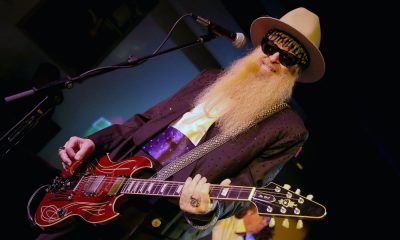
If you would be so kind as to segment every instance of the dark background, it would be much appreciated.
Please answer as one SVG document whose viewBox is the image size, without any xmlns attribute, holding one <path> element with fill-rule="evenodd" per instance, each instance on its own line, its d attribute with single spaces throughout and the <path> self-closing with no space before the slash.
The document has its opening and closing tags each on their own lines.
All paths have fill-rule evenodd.
<svg viewBox="0 0 400 240">
<path fill-rule="evenodd" d="M 340 239 L 344 238 L 371 239 L 389 239 L 396 235 L 397 218 L 399 211 L 396 195 L 399 188 L 400 162 L 396 151 L 400 149 L 398 137 L 400 133 L 399 126 L 397 90 L 392 83 L 398 80 L 396 68 L 398 43 L 388 23 L 394 21 L 389 7 L 382 2 L 373 4 L 362 3 L 351 6 L 349 1 L 298 1 L 283 0 L 275 1 L 221 1 L 242 29 L 248 29 L 252 20 L 258 16 L 267 14 L 278 18 L 288 11 L 301 5 L 320 15 L 322 34 L 321 52 L 324 54 L 327 67 L 325 77 L 320 81 L 311 85 L 299 84 L 294 92 L 294 96 L 304 114 L 306 125 L 310 132 L 310 137 L 299 157 L 287 166 L 278 177 L 277 181 L 301 188 L 303 194 L 312 193 L 316 200 L 326 206 L 328 214 L 324 220 L 307 223 L 311 230 L 306 239 Z M 26 201 L 33 189 L 41 183 L 45 183 L 58 171 L 34 154 L 40 146 L 32 150 L 26 150 L 30 143 L 45 142 L 59 131 L 55 122 L 52 129 L 47 131 L 47 135 L 39 132 L 33 140 L 26 139 L 6 160 L 5 168 L 26 183 L 20 189 L 9 183 L 6 189 L 7 208 L 5 221 L 15 224 L 23 235 L 29 238 L 32 233 L 26 221 L 25 206 Z M 67 60 L 56 63 L 63 72 L 80 72 L 87 68 L 94 67 L 110 49 L 105 49 L 96 56 L 83 56 L 82 60 L 86 65 L 69 65 Z M 3 79 L 8 93 L 21 89 L 19 83 L 11 84 Z M 26 165 L 8 159 L 22 158 L 14 155 L 22 154 L 28 160 Z M 31 24 L 25 16 L 18 24 L 25 26 Z M 115 46 L 122 35 L 116 38 L 108 46 Z M 303 165 L 303 171 L 296 167 L 295 162 Z M 13 123 L 10 119 L 10 124 L 5 126 L 3 132 Z M 12 74 L 1 74 L 7 77 Z"/>
</svg>

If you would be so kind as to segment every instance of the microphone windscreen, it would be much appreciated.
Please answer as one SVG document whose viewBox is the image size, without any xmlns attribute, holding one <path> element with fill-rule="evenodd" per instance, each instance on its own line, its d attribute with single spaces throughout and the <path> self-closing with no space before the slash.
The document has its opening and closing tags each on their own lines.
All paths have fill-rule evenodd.
<svg viewBox="0 0 400 240">
<path fill-rule="evenodd" d="M 246 39 L 243 33 L 237 32 L 236 34 L 236 38 L 232 43 L 235 48 L 241 48 L 245 45 L 246 41 Z"/>
</svg>

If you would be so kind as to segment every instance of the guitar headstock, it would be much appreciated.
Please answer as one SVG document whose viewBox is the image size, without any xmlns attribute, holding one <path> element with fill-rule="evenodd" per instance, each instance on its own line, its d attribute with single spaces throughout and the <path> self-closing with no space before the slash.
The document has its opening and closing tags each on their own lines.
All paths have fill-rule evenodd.
<svg viewBox="0 0 400 240">
<path fill-rule="evenodd" d="M 326 208 L 322 205 L 312 200 L 312 195 L 309 195 L 309 197 L 305 197 L 300 195 L 298 190 L 294 192 L 275 183 L 271 182 L 266 185 L 266 186 L 256 189 L 251 201 L 254 203 L 257 208 L 259 215 L 277 216 L 288 217 L 311 219 L 318 219 L 323 218 L 326 214 Z"/>
</svg>

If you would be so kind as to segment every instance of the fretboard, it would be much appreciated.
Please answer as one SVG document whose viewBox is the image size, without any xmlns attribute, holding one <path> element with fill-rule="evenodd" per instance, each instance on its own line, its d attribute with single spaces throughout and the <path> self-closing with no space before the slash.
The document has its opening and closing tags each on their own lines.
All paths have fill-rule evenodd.
<svg viewBox="0 0 400 240">
<path fill-rule="evenodd" d="M 123 185 L 121 189 L 120 193 L 125 194 L 148 195 L 156 196 L 173 197 L 179 197 L 182 191 L 184 183 L 182 182 L 167 181 L 151 180 L 137 179 L 133 178 L 129 178 Z M 235 186 L 230 186 L 210 185 L 210 198 L 214 199 L 238 201 L 250 201 L 255 191 L 255 187 Z"/>
</svg>

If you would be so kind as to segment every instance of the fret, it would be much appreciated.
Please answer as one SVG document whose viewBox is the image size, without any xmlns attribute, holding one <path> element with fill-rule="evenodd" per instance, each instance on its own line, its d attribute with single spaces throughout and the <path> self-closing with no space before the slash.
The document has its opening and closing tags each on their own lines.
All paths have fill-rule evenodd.
<svg viewBox="0 0 400 240">
<path fill-rule="evenodd" d="M 169 183 L 165 183 L 164 193 L 163 194 L 164 196 L 168 196 L 170 191 L 171 191 L 171 185 Z"/>
<path fill-rule="evenodd" d="M 211 198 L 221 199 L 240 200 L 248 200 L 250 195 L 252 194 L 254 190 L 252 187 L 232 186 L 227 186 L 213 185 L 215 186 L 211 186 L 210 195 Z"/>
<path fill-rule="evenodd" d="M 140 181 L 135 181 L 136 183 L 131 191 L 131 193 L 136 193 L 138 188 L 140 184 Z"/>
<path fill-rule="evenodd" d="M 250 193 L 248 197 L 248 200 L 251 201 L 252 200 L 254 195 L 256 191 L 256 188 L 254 187 L 252 187 Z"/>
<path fill-rule="evenodd" d="M 239 194 L 238 198 L 243 200 L 247 200 L 248 199 L 250 194 L 252 193 L 252 189 L 254 188 L 251 187 L 243 187 L 243 188 L 239 193 Z"/>
<path fill-rule="evenodd" d="M 133 193 L 137 193 L 139 190 L 141 186 L 141 181 L 136 180 L 135 182 L 136 182 L 134 186 L 132 188 L 130 192 Z"/>
<path fill-rule="evenodd" d="M 156 195 L 169 196 L 173 197 L 180 196 L 183 189 L 184 183 L 180 182 L 165 182 L 161 181 L 143 180 L 131 179 L 127 179 L 123 187 L 122 193 L 138 194 L 151 195 Z"/>
<path fill-rule="evenodd" d="M 180 196 L 180 194 L 183 188 L 183 186 L 184 185 L 180 184 L 175 192 L 175 196 Z"/>
<path fill-rule="evenodd" d="M 132 179 L 128 179 L 124 185 L 122 193 L 143 194 L 155 195 L 170 196 L 175 197 L 180 196 L 183 189 L 184 183 L 182 182 L 174 182 L 156 181 L 148 180 Z M 249 200 L 254 191 L 253 187 L 229 186 L 211 185 L 210 190 L 210 196 L 212 199 L 241 200 Z M 96 182 L 100 179 L 91 179 L 90 185 L 93 185 L 93 182 Z M 117 180 L 113 185 L 118 185 L 122 181 Z M 115 193 L 115 191 L 112 192 Z"/>
<path fill-rule="evenodd" d="M 220 193 L 220 196 L 227 197 L 228 194 L 230 189 L 229 187 L 223 187 Z"/>
<path fill-rule="evenodd" d="M 130 193 L 132 187 L 135 183 L 136 182 L 132 179 L 128 179 L 125 184 L 121 192 L 124 193 Z"/>
<path fill-rule="evenodd" d="M 162 182 L 156 182 L 156 183 L 153 189 L 152 193 L 155 195 L 160 195 L 160 191 L 162 187 Z"/>
<path fill-rule="evenodd" d="M 210 193 L 210 197 L 213 198 L 218 198 L 220 193 L 222 189 L 222 187 L 218 185 L 211 185 Z"/>
<path fill-rule="evenodd" d="M 125 182 L 124 187 L 122 190 L 122 192 L 129 192 L 131 188 L 134 183 L 133 179 L 130 179 L 130 178 Z"/>
<path fill-rule="evenodd" d="M 161 193 L 163 194 L 168 184 L 164 182 L 161 189 L 160 190 Z"/>
<path fill-rule="evenodd" d="M 241 187 L 232 187 L 231 191 L 228 193 L 227 194 L 227 198 L 232 199 L 238 199 L 243 188 Z"/>
<path fill-rule="evenodd" d="M 146 182 L 141 182 L 140 184 L 140 188 L 139 188 L 137 193 L 143 193 L 143 189 L 145 188 L 146 184 Z"/>
<path fill-rule="evenodd" d="M 173 193 L 175 192 L 175 187 L 173 186 L 169 183 L 167 183 L 166 192 L 166 194 L 164 195 L 170 196 L 172 195 L 173 197 Z"/>
<path fill-rule="evenodd" d="M 130 182 L 130 179 L 128 179 L 123 186 L 121 190 L 121 193 L 125 193 L 128 186 Z"/>
<path fill-rule="evenodd" d="M 149 192 L 150 193 L 153 187 L 154 183 L 155 182 L 150 182 L 147 188 L 146 192 Z"/>
<path fill-rule="evenodd" d="M 153 187 L 150 192 L 150 194 L 155 195 L 159 195 L 158 192 L 159 189 L 160 191 L 160 183 L 156 182 L 153 182 Z"/>
<path fill-rule="evenodd" d="M 127 190 L 127 192 L 131 192 L 132 188 L 132 187 L 138 182 L 131 179 L 131 181 L 129 182 L 131 182 L 128 187 Z"/>
</svg>

